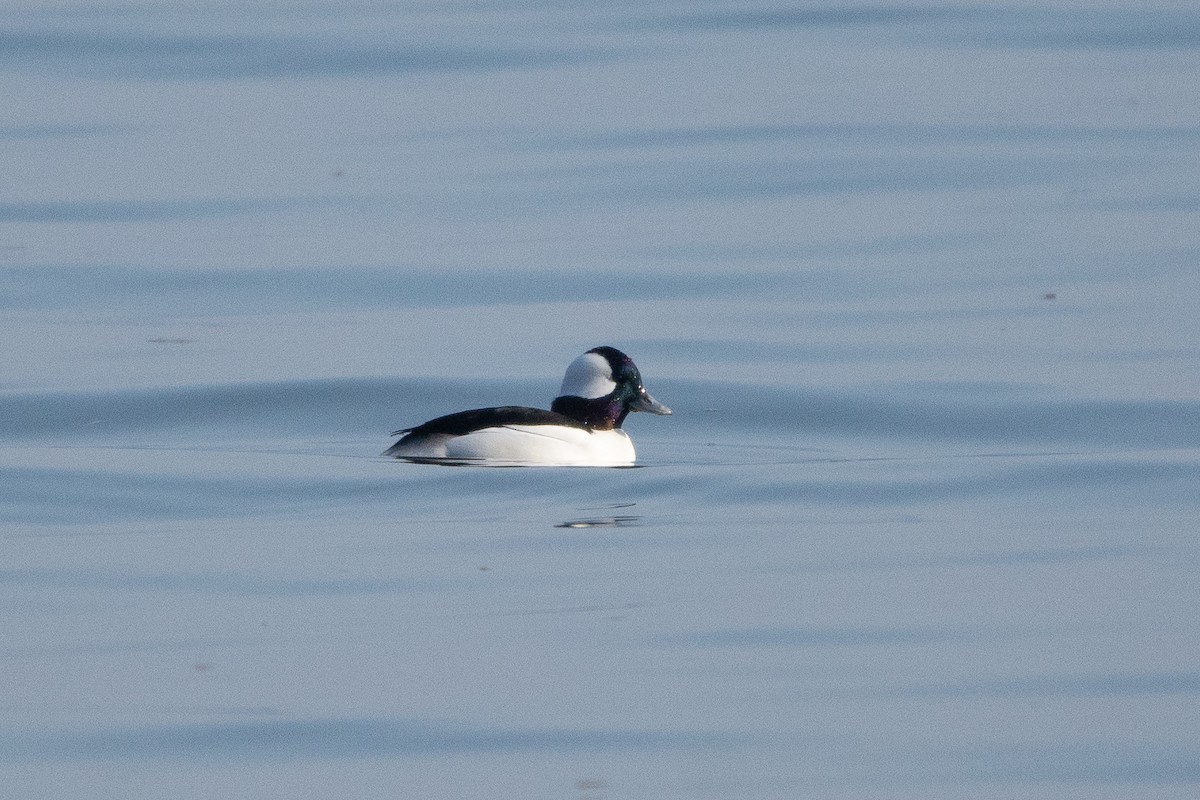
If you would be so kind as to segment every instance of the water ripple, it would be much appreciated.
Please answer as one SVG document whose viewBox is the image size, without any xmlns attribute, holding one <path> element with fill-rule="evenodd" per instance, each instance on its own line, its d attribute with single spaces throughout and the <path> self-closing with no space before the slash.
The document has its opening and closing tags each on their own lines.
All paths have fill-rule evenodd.
<svg viewBox="0 0 1200 800">
<path fill-rule="evenodd" d="M 941 766 L 929 769 L 924 778 L 940 781 L 952 780 L 966 783 L 1026 785 L 1047 782 L 1090 785 L 1121 784 L 1137 786 L 1193 783 L 1200 780 L 1200 752 L 1194 744 L 1180 743 L 1175 744 L 1102 737 L 1078 737 L 1051 743 L 1033 743 L 993 742 L 982 748 L 950 750 L 934 754 L 930 761 Z"/>
<path fill-rule="evenodd" d="M 46 63 L 78 71 L 101 72 L 142 79 L 213 80 L 292 78 L 320 78 L 361 75 L 504 70 L 570 66 L 612 56 L 599 50 L 566 47 L 474 46 L 457 43 L 438 46 L 423 42 L 377 43 L 347 40 L 258 36 L 189 36 L 149 33 L 109 33 L 57 31 L 9 31 L 0 32 L 0 61 L 10 67 Z"/>
<path fill-rule="evenodd" d="M 245 597 L 325 597 L 424 592 L 447 587 L 448 580 L 333 578 L 297 578 L 293 579 L 225 573 L 197 572 L 162 574 L 137 574 L 87 569 L 0 569 L 0 585 L 35 587 L 43 589 L 100 589 L 120 591 L 178 592 L 204 594 L 227 594 Z"/>
<path fill-rule="evenodd" d="M 812 647 L 859 647 L 923 645 L 947 642 L 979 641 L 993 636 L 985 632 L 972 630 L 909 628 L 762 628 L 757 629 L 723 630 L 661 636 L 655 642 L 665 646 L 750 648 L 773 647 L 805 648 Z"/>
<path fill-rule="evenodd" d="M 1062 696 L 1071 697 L 1102 697 L 1156 694 L 1200 694 L 1200 672 L 1129 672 L 1127 673 L 1059 675 L 985 681 L 940 683 L 893 688 L 869 693 L 876 696 L 907 697 L 1005 697 L 1009 696 L 1028 697 Z"/>
<path fill-rule="evenodd" d="M 166 725 L 124 729 L 33 734 L 0 733 L 0 760 L 45 759 L 64 761 L 131 759 L 159 761 L 185 759 L 287 760 L 317 758 L 350 758 L 491 752 L 593 753 L 615 751 L 647 752 L 668 749 L 707 749 L 727 744 L 722 738 L 695 733 L 619 730 L 522 730 L 433 723 L 402 719 L 347 718 L 286 721 L 257 721 L 215 724 Z"/>
<path fill-rule="evenodd" d="M 1185 450 L 1200 447 L 1200 401 L 1076 399 L 1038 392 L 1036 388 L 991 383 L 875 387 L 858 391 L 832 391 L 662 378 L 655 380 L 661 394 L 675 398 L 681 412 L 672 421 L 670 439 L 712 442 L 735 436 L 743 448 L 766 444 L 803 446 L 815 436 L 886 441 L 967 443 L 983 448 L 1025 446 L 1042 450 L 1108 447 Z M 494 380 L 348 378 L 211 385 L 102 392 L 14 392 L 0 395 L 0 434 L 11 439 L 51 441 L 80 437 L 96 442 L 140 432 L 156 438 L 182 433 L 179 446 L 203 446 L 205 435 L 219 435 L 215 441 L 228 441 L 230 435 L 261 441 L 297 431 L 307 436 L 349 435 L 379 437 L 381 452 L 387 432 L 399 425 L 454 408 L 522 401 L 531 386 Z M 722 350 L 709 343 L 710 357 L 721 358 Z M 553 380 L 543 390 L 553 392 Z"/>
</svg>

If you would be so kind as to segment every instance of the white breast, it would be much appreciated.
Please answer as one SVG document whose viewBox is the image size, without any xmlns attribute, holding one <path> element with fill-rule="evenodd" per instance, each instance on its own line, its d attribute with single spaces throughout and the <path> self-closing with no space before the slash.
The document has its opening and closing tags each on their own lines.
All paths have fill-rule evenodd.
<svg viewBox="0 0 1200 800">
<path fill-rule="evenodd" d="M 621 429 L 590 432 L 582 429 L 556 426 L 514 426 L 486 428 L 459 436 L 443 437 L 425 453 L 411 452 L 397 453 L 400 457 L 458 459 L 497 465 L 530 464 L 553 466 L 629 466 L 635 462 L 635 450 L 629 436 Z"/>
</svg>

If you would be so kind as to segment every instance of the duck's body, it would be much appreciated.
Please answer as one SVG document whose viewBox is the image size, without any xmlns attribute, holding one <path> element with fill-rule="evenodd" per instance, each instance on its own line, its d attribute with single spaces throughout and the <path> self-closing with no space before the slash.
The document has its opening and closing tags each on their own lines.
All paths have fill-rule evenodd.
<svg viewBox="0 0 1200 800">
<path fill-rule="evenodd" d="M 612 466 L 633 464 L 636 452 L 628 435 L 621 429 L 593 430 L 571 417 L 559 413 L 526 407 L 508 406 L 459 412 L 434 419 L 408 431 L 385 455 L 423 461 L 538 463 L 583 466 Z"/>
<path fill-rule="evenodd" d="M 477 409 L 450 414 L 395 433 L 405 435 L 383 454 L 418 462 L 580 466 L 629 466 L 635 462 L 635 447 L 620 425 L 631 410 L 670 415 L 670 409 L 654 400 L 643 388 L 640 375 L 628 356 L 608 346 L 593 349 L 571 363 L 551 410 L 512 406 Z"/>
</svg>

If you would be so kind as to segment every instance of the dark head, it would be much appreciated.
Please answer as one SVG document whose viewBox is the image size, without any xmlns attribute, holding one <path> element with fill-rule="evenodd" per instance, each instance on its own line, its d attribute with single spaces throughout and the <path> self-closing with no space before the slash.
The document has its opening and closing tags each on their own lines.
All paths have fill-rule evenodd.
<svg viewBox="0 0 1200 800">
<path fill-rule="evenodd" d="M 642 411 L 662 415 L 671 414 L 671 410 L 651 397 L 645 390 L 639 371 L 630 358 L 615 348 L 603 346 L 590 350 L 571 363 L 567 369 L 559 394 L 551 406 L 551 410 L 582 421 L 590 427 L 601 430 L 619 428 L 630 411 Z"/>
</svg>

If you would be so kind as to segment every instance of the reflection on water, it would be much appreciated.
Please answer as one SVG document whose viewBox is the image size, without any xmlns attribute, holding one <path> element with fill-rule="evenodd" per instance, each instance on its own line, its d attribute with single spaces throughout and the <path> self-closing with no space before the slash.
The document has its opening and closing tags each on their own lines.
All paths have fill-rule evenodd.
<svg viewBox="0 0 1200 800">
<path fill-rule="evenodd" d="M 754 6 L 674 0 L 649 6 L 566 3 L 102 5 L 32 0 L 9 11 L 0 27 L 0 161 L 6 185 L 0 208 L 0 664 L 8 691 L 0 708 L 0 762 L 13 797 L 763 797 L 923 798 L 1187 796 L 1200 776 L 1195 716 L 1200 435 L 1197 383 L 1197 12 L 1181 7 Z M 395 427 L 460 408 L 550 402 L 565 359 L 602 341 L 630 352 L 676 415 L 668 431 L 630 419 L 639 469 L 439 469 L 379 457 Z"/>
<path fill-rule="evenodd" d="M 605 517 L 571 520 L 556 524 L 555 527 L 573 529 L 607 528 L 636 526 L 641 518 L 637 516 L 616 516 L 612 517 Z"/>
</svg>

